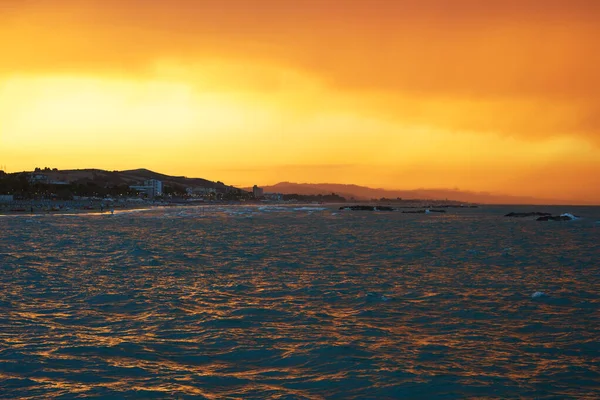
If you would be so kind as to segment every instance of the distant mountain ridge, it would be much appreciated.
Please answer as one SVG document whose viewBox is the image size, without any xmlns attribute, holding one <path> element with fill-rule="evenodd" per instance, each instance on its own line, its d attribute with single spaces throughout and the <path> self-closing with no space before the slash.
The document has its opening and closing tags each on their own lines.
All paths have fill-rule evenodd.
<svg viewBox="0 0 600 400">
<path fill-rule="evenodd" d="M 275 192 L 285 194 L 291 194 L 314 195 L 335 193 L 349 200 L 353 198 L 358 201 L 364 201 L 373 199 L 388 198 L 394 199 L 398 198 L 407 199 L 436 200 L 448 200 L 469 203 L 496 204 L 573 204 L 573 202 L 562 200 L 537 198 L 533 197 L 496 194 L 481 192 L 463 191 L 455 189 L 426 189 L 404 190 L 390 190 L 378 188 L 373 188 L 351 184 L 308 183 L 281 182 L 270 186 L 262 186 L 265 192 Z"/>
<path fill-rule="evenodd" d="M 407 200 L 445 200 L 469 203 L 494 204 L 569 205 L 595 205 L 595 203 L 560 199 L 546 199 L 533 197 L 496 194 L 484 192 L 464 191 L 456 189 L 434 189 L 392 190 L 362 186 L 353 184 L 280 182 L 274 185 L 261 186 L 266 193 L 271 192 L 286 194 L 313 195 L 325 195 L 334 193 L 349 200 L 364 201 L 383 198 L 393 199 L 400 198 Z M 183 176 L 172 176 L 141 168 L 132 170 L 116 171 L 110 171 L 98 169 L 81 169 L 65 170 L 47 169 L 18 172 L 13 174 L 25 173 L 46 175 L 50 181 L 70 183 L 81 183 L 90 182 L 103 183 L 107 185 L 135 185 L 149 179 L 161 180 L 167 186 L 206 188 L 214 188 L 217 192 L 244 191 L 251 192 L 253 188 L 240 188 L 201 178 L 190 178 Z"/>
</svg>

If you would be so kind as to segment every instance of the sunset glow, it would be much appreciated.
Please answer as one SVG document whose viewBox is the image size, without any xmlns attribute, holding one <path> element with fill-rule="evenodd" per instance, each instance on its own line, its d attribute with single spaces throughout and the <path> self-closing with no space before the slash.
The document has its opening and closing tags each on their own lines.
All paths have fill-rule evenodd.
<svg viewBox="0 0 600 400">
<path fill-rule="evenodd" d="M 247 0 L 99 1 L 42 0 L 5 2 L 0 5 L 0 161 L 9 171 L 32 170 L 36 167 L 126 169 L 145 168 L 169 174 L 201 177 L 241 187 L 282 181 L 351 183 L 392 189 L 456 188 L 586 203 L 600 203 L 600 2 L 580 0 L 569 1 L 383 0 Z"/>
</svg>

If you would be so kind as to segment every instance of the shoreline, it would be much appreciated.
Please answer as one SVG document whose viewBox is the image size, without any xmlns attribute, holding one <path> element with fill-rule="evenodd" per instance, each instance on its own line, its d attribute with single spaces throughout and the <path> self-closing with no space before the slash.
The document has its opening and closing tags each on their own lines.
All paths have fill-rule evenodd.
<svg viewBox="0 0 600 400">
<path fill-rule="evenodd" d="M 111 214 L 111 210 L 117 211 L 126 211 L 140 209 L 149 209 L 160 206 L 162 204 L 123 202 L 125 203 L 110 204 L 100 201 L 89 201 L 83 202 L 77 201 L 51 201 L 29 200 L 23 200 L 0 204 L 0 215 L 5 216 L 15 216 L 19 215 L 26 216 L 56 215 L 77 214 Z"/>
<path fill-rule="evenodd" d="M 224 206 L 224 205 L 237 206 L 241 205 L 262 207 L 267 206 L 288 206 L 341 207 L 349 207 L 355 204 L 367 204 L 379 207 L 391 207 L 399 209 L 438 208 L 479 208 L 479 205 L 466 205 L 442 204 L 438 205 L 429 203 L 407 202 L 405 204 L 366 202 L 343 203 L 337 202 L 316 204 L 312 202 L 273 202 L 251 201 L 246 202 L 226 201 L 202 202 L 146 202 L 130 201 L 114 202 L 114 204 L 100 200 L 75 201 L 29 200 L 18 200 L 8 203 L 0 203 L 0 216 L 37 216 L 60 215 L 95 214 L 112 214 L 111 210 L 116 214 L 120 212 L 140 210 L 150 210 L 158 208 Z"/>
</svg>

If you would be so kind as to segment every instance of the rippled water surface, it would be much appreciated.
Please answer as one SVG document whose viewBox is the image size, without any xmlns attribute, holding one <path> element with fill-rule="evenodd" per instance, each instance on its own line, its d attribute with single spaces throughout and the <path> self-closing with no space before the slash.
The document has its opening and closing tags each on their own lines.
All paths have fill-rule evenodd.
<svg viewBox="0 0 600 400">
<path fill-rule="evenodd" d="M 528 208 L 452 209 L 437 215 L 340 211 L 335 207 L 212 207 L 176 208 L 102 215 L 0 216 L 0 398 L 275 398 L 298 399 L 345 398 L 374 399 L 417 398 L 600 398 L 600 213 L 598 208 L 555 208 L 553 213 L 572 212 L 585 218 L 570 222 L 540 222 L 502 217 L 504 213 Z M 547 295 L 531 298 L 539 290 Z"/>
</svg>

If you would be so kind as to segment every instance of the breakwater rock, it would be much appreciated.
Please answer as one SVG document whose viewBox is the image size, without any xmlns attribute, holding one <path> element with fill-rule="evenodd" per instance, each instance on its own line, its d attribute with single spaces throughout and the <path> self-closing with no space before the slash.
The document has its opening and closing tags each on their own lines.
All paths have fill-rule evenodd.
<svg viewBox="0 0 600 400">
<path fill-rule="evenodd" d="M 418 210 L 402 211 L 402 213 L 413 214 L 420 214 L 439 213 L 444 213 L 447 211 L 443 210 L 430 209 L 426 209 L 424 210 Z"/>
<path fill-rule="evenodd" d="M 554 216 L 550 215 L 542 216 L 536 219 L 538 221 L 572 221 L 580 218 L 570 213 L 565 213 L 558 216 Z"/>
<path fill-rule="evenodd" d="M 551 216 L 551 213 L 539 212 L 511 212 L 507 214 L 506 213 L 505 217 L 520 217 L 518 218 L 527 217 L 542 217 Z"/>
<path fill-rule="evenodd" d="M 394 208 L 386 206 L 376 206 L 360 205 L 356 205 L 354 206 L 350 206 L 342 207 L 338 208 L 341 210 L 362 211 L 396 211 Z"/>
</svg>

